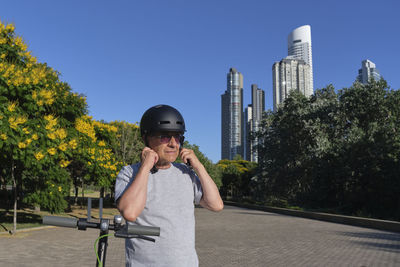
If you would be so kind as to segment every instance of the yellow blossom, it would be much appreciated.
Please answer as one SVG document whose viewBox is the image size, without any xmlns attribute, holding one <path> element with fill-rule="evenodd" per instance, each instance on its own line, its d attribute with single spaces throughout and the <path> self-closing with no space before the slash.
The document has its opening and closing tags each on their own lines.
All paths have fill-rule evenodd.
<svg viewBox="0 0 400 267">
<path fill-rule="evenodd" d="M 21 142 L 19 142 L 18 147 L 22 149 L 25 148 L 26 148 L 27 145 L 25 143 Z"/>
<path fill-rule="evenodd" d="M 54 119 L 54 116 L 50 114 L 49 115 L 45 115 L 44 118 L 45 120 L 50 121 Z"/>
<path fill-rule="evenodd" d="M 72 161 L 62 160 L 60 162 L 60 166 L 63 168 L 67 167 L 71 162 Z"/>
<path fill-rule="evenodd" d="M 42 152 L 38 152 L 34 154 L 35 157 L 38 161 L 42 159 L 43 157 L 44 159 L 44 154 L 43 156 Z"/>
<path fill-rule="evenodd" d="M 8 105 L 7 109 L 11 112 L 14 112 L 16 108 L 17 104 L 17 102 L 10 102 Z"/>
<path fill-rule="evenodd" d="M 85 120 L 91 117 L 89 116 L 83 116 L 82 118 L 78 118 L 75 123 L 75 128 L 80 132 L 85 134 L 90 137 L 93 141 L 96 141 L 95 131 L 93 126 L 90 122 Z"/>
<path fill-rule="evenodd" d="M 8 121 L 9 121 L 10 128 L 16 129 L 18 125 L 18 124 L 22 124 L 26 122 L 27 120 L 27 118 L 25 117 L 20 117 L 14 118 L 16 117 L 10 117 Z"/>
<path fill-rule="evenodd" d="M 38 138 L 39 138 L 37 134 L 36 133 L 32 135 L 32 139 L 34 140 L 38 140 Z"/>
<path fill-rule="evenodd" d="M 69 141 L 69 144 L 70 148 L 75 149 L 76 149 L 76 148 L 78 144 L 76 140 L 77 139 L 73 139 Z"/>
<path fill-rule="evenodd" d="M 56 148 L 50 148 L 46 151 L 51 155 L 52 155 L 56 154 L 56 150 L 57 152 Z"/>
<path fill-rule="evenodd" d="M 66 143 L 62 143 L 57 147 L 62 151 L 66 151 L 67 149 L 67 144 Z"/>
<path fill-rule="evenodd" d="M 32 139 L 27 139 L 26 142 L 27 146 L 28 145 L 32 142 Z"/>
<path fill-rule="evenodd" d="M 104 147 L 105 146 L 105 142 L 102 140 L 100 141 L 99 141 L 98 145 Z"/>
<path fill-rule="evenodd" d="M 6 139 L 8 138 L 6 134 L 4 134 L 4 133 L 0 135 L 0 138 L 4 140 L 8 140 Z"/>
<path fill-rule="evenodd" d="M 60 140 L 61 138 L 61 140 L 66 138 L 67 134 L 66 130 L 61 128 L 57 130 L 56 129 L 55 133 L 58 137 Z"/>
<path fill-rule="evenodd" d="M 52 133 L 47 134 L 48 138 L 50 138 L 52 140 L 56 139 L 56 134 L 54 132 L 50 132 Z"/>
<path fill-rule="evenodd" d="M 22 124 L 26 122 L 27 120 L 27 118 L 25 117 L 18 117 L 16 120 L 18 124 Z"/>
<path fill-rule="evenodd" d="M 53 98 L 45 100 L 45 104 L 48 105 L 52 105 L 50 104 L 54 103 L 55 100 Z"/>
<path fill-rule="evenodd" d="M 27 127 L 25 127 L 24 129 L 23 127 L 23 131 L 25 134 L 29 134 L 30 133 Z"/>
<path fill-rule="evenodd" d="M 12 24 L 8 24 L 5 29 L 10 32 L 13 32 L 15 29 L 14 25 Z"/>
<path fill-rule="evenodd" d="M 60 192 L 62 191 L 62 187 L 60 185 L 58 188 L 59 193 Z"/>
</svg>

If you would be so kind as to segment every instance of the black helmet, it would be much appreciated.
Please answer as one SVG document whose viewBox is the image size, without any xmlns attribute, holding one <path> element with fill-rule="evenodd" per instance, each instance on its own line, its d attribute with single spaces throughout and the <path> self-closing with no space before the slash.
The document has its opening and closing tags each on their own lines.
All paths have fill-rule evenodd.
<svg viewBox="0 0 400 267">
<path fill-rule="evenodd" d="M 140 130 L 142 138 L 147 134 L 155 132 L 179 132 L 183 134 L 185 131 L 185 123 L 183 118 L 179 111 L 172 107 L 167 105 L 158 105 L 148 109 L 143 115 L 141 119 L 140 126 Z"/>
</svg>

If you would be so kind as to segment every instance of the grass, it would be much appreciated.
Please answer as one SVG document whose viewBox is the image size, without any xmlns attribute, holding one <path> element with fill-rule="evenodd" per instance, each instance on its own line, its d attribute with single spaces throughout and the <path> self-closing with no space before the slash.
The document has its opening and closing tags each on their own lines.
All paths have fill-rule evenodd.
<svg viewBox="0 0 400 267">
<path fill-rule="evenodd" d="M 87 206 L 81 207 L 81 205 L 71 205 L 71 211 L 59 214 L 52 214 L 46 211 L 36 211 L 30 208 L 22 208 L 17 210 L 17 230 L 36 227 L 43 226 L 42 221 L 42 217 L 48 215 L 68 217 L 81 218 L 87 218 Z M 0 205 L 0 233 L 9 231 L 13 229 L 13 209 L 7 210 Z M 119 211 L 113 207 L 108 207 L 105 203 L 105 207 L 103 207 L 103 218 L 112 219 L 114 216 L 119 214 Z M 98 190 L 87 189 L 84 190 L 84 197 L 99 198 L 100 194 Z M 94 220 L 99 218 L 99 208 L 93 208 L 94 205 L 92 203 L 91 216 Z M 82 197 L 82 188 L 78 187 L 78 197 Z M 74 189 L 72 186 L 71 191 L 71 196 L 75 195 Z"/>
<path fill-rule="evenodd" d="M 100 192 L 98 191 L 93 190 L 89 189 L 85 189 L 84 192 L 84 196 L 87 197 L 98 198 L 100 196 Z M 78 188 L 78 197 L 81 197 L 82 195 L 82 188 Z M 75 194 L 74 188 L 72 186 L 70 193 L 71 196 L 74 196 Z"/>
<path fill-rule="evenodd" d="M 43 226 L 42 221 L 42 217 L 48 215 L 49 215 L 78 218 L 87 218 L 87 212 L 86 207 L 81 208 L 79 204 L 78 206 L 72 206 L 71 211 L 59 214 L 52 214 L 46 211 L 41 211 L 39 212 L 29 208 L 24 208 L 17 210 L 17 229 L 23 229 L 35 227 Z M 13 229 L 13 210 L 11 209 L 8 211 L 3 208 L 0 208 L 0 233 L 9 231 Z M 112 219 L 114 216 L 119 214 L 119 212 L 116 208 L 110 207 L 104 207 L 103 210 L 103 218 Z M 94 220 L 99 218 L 99 208 L 91 208 L 91 216 Z"/>
</svg>

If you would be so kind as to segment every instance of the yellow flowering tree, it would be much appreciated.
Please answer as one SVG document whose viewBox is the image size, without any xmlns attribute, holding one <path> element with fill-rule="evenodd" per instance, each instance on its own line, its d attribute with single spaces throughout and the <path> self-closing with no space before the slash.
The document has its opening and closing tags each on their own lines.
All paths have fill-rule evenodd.
<svg viewBox="0 0 400 267">
<path fill-rule="evenodd" d="M 69 167 L 75 188 L 75 199 L 77 199 L 77 188 L 86 184 L 93 184 L 101 187 L 101 192 L 100 197 L 104 197 L 104 189 L 112 189 L 115 183 L 115 179 L 118 172 L 122 165 L 123 164 L 116 159 L 113 148 L 116 140 L 117 128 L 107 123 L 95 121 L 91 116 L 85 115 L 76 119 L 75 128 L 78 133 L 78 147 L 73 153 L 72 161 L 70 167 Z"/>
<path fill-rule="evenodd" d="M 232 160 L 220 160 L 217 164 L 221 171 L 221 175 L 222 185 L 220 189 L 221 195 L 225 198 L 231 197 L 234 198 L 241 198 L 250 195 L 250 185 L 251 179 L 255 174 L 257 163 L 246 161 L 239 158 Z"/>
<path fill-rule="evenodd" d="M 65 168 L 68 166 L 76 137 L 75 120 L 87 112 L 85 99 L 72 93 L 68 84 L 59 81 L 59 74 L 45 64 L 40 63 L 32 56 L 22 38 L 15 35 L 13 24 L 4 25 L 0 21 L 0 150 L 1 154 L 0 167 L 6 180 L 12 183 L 14 188 L 14 231 L 16 226 L 16 218 L 17 200 L 18 192 L 23 192 L 25 201 L 48 209 L 53 212 L 61 211 L 66 205 L 64 197 L 69 193 L 69 175 Z"/>
</svg>

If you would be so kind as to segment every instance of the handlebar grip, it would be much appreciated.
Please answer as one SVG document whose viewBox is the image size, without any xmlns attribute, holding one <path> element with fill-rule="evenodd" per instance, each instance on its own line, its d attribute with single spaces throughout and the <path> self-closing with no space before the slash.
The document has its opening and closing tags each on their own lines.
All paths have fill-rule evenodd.
<svg viewBox="0 0 400 267">
<path fill-rule="evenodd" d="M 155 236 L 159 236 L 160 234 L 160 228 L 158 227 L 145 226 L 135 225 L 129 225 L 128 223 L 127 229 L 127 233 L 133 235 L 140 235 Z"/>
<path fill-rule="evenodd" d="M 77 221 L 79 221 L 75 218 L 71 218 L 55 216 L 44 216 L 43 219 L 43 224 L 57 226 L 65 227 L 76 228 L 77 226 Z"/>
</svg>

